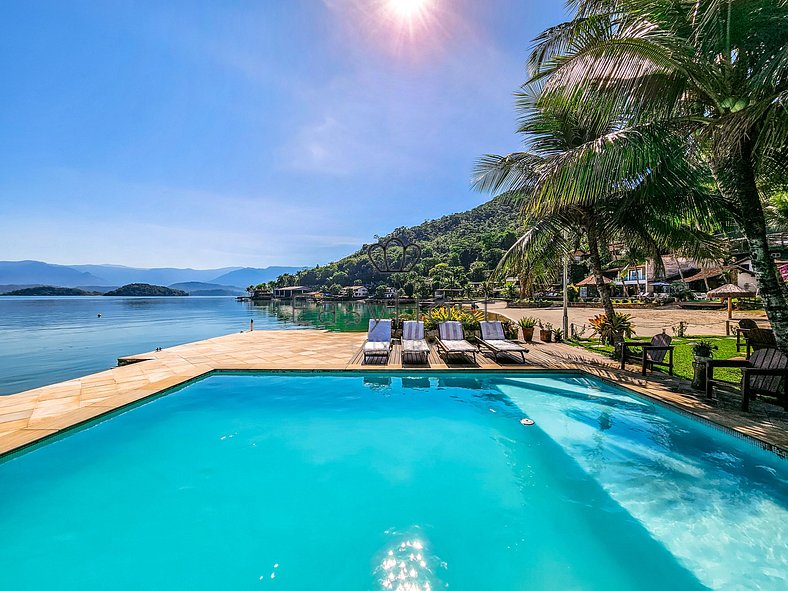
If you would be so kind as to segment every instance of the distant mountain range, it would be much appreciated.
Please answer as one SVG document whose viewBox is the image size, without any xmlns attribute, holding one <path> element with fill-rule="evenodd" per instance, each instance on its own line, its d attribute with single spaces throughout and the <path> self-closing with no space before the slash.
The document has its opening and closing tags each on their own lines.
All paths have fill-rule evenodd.
<svg viewBox="0 0 788 591">
<path fill-rule="evenodd" d="M 195 295 L 213 295 L 199 292 L 216 292 L 215 295 L 234 295 L 220 292 L 241 292 L 249 285 L 261 283 L 276 279 L 280 274 L 297 272 L 301 268 L 280 266 L 263 268 L 231 267 L 204 270 L 173 268 L 137 268 L 115 265 L 59 265 L 30 260 L 26 261 L 0 261 L 0 293 L 12 290 L 45 285 L 63 287 L 89 287 L 91 291 L 107 291 L 118 286 L 134 283 L 144 283 L 168 286 L 186 291 Z M 182 284 L 196 283 L 187 288 Z"/>
</svg>

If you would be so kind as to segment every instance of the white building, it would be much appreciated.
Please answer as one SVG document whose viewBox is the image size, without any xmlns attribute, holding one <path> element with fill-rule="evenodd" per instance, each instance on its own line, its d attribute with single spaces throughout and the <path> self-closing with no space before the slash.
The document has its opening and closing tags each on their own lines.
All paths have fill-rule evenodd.
<svg viewBox="0 0 788 591">
<path fill-rule="evenodd" d="M 349 286 L 343 288 L 341 294 L 347 297 L 351 297 L 355 299 L 362 299 L 368 297 L 369 293 L 368 289 L 364 286 Z"/>
</svg>

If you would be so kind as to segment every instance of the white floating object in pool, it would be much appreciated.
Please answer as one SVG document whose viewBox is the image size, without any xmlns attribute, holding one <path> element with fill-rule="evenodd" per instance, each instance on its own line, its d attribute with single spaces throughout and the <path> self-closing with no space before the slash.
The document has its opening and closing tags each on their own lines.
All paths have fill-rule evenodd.
<svg viewBox="0 0 788 591">
<path fill-rule="evenodd" d="M 520 420 L 520 423 L 525 426 L 529 426 L 534 425 L 534 421 L 528 418 L 524 418 Z"/>
</svg>

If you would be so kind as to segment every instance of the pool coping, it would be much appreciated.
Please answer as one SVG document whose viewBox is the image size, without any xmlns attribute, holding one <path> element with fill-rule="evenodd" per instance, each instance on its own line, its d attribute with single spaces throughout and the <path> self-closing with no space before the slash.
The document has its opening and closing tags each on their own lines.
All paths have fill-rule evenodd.
<svg viewBox="0 0 788 591">
<path fill-rule="evenodd" d="M 325 374 L 343 376 L 356 376 L 362 374 L 383 374 L 401 377 L 419 375 L 435 376 L 456 374 L 517 375 L 564 375 L 594 378 L 612 387 L 622 389 L 637 399 L 646 401 L 701 423 L 714 429 L 741 439 L 758 448 L 771 453 L 783 460 L 788 460 L 788 450 L 780 446 L 714 421 L 702 415 L 655 396 L 634 389 L 609 378 L 583 368 L 575 368 L 508 367 L 500 369 L 426 369 L 387 368 L 383 365 L 370 372 L 369 368 L 335 369 L 318 368 L 308 369 L 212 369 L 179 383 L 149 394 L 94 416 L 75 423 L 9 450 L 0 452 L 0 465 L 6 462 L 82 430 L 87 429 L 163 397 L 173 394 L 194 384 L 216 376 L 229 375 L 286 375 L 291 374 L 308 375 Z"/>
<path fill-rule="evenodd" d="M 0 397 L 0 411 L 5 410 L 10 419 L 0 425 L 19 425 L 17 429 L 0 433 L 0 461 L 77 428 L 103 420 L 215 374 L 242 373 L 310 374 L 327 373 L 354 375 L 382 373 L 401 375 L 455 373 L 473 374 L 484 373 L 588 375 L 627 392 L 747 441 L 784 459 L 788 459 L 788 445 L 769 440 L 768 435 L 782 432 L 765 422 L 754 420 L 739 413 L 721 412 L 702 401 L 671 390 L 662 377 L 645 380 L 636 374 L 615 368 L 610 361 L 596 354 L 584 353 L 582 358 L 569 345 L 531 345 L 532 357 L 541 359 L 542 365 L 501 365 L 485 360 L 486 366 L 455 366 L 438 362 L 431 366 L 363 365 L 356 361 L 365 335 L 357 333 L 332 333 L 325 331 L 258 331 L 224 336 L 137 356 L 139 362 L 66 382 L 29 391 Z M 283 354 L 279 351 L 284 343 L 296 353 Z M 42 414 L 36 414 L 41 406 L 45 408 Z"/>
</svg>

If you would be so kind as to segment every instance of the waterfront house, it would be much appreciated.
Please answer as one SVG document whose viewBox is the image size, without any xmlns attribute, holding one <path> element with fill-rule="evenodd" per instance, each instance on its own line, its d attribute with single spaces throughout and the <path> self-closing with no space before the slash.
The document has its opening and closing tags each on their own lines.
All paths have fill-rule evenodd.
<svg viewBox="0 0 788 591">
<path fill-rule="evenodd" d="M 274 298 L 285 299 L 289 299 L 295 297 L 301 297 L 306 295 L 313 291 L 311 288 L 302 286 L 291 286 L 287 287 L 275 288 L 273 294 Z"/>
</svg>

